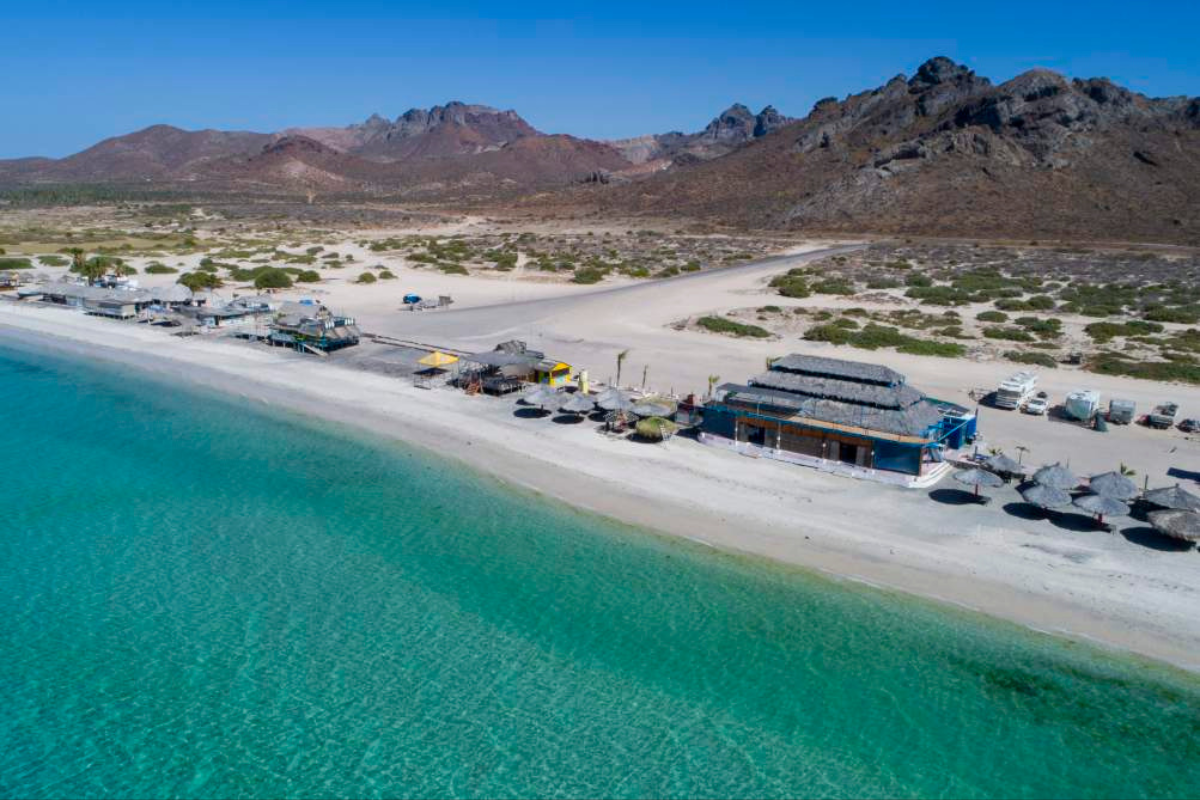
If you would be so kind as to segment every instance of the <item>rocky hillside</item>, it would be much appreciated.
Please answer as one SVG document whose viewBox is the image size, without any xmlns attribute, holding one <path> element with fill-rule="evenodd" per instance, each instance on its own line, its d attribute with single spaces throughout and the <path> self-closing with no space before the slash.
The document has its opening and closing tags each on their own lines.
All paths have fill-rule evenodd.
<svg viewBox="0 0 1200 800">
<path fill-rule="evenodd" d="M 749 108 L 739 103 L 731 106 L 716 117 L 702 131 L 692 134 L 677 132 L 649 135 L 609 142 L 628 160 L 635 165 L 658 161 L 663 168 L 679 163 L 692 163 L 725 155 L 745 144 L 789 123 L 791 119 L 782 115 L 772 106 L 768 106 L 756 115 Z"/>
<path fill-rule="evenodd" d="M 998 86 L 944 57 L 925 62 L 913 77 L 897 76 L 884 86 L 841 100 L 831 97 L 817 103 L 807 118 L 782 126 L 721 158 L 677 167 L 630 186 L 591 187 L 573 192 L 573 199 L 605 212 L 669 213 L 755 228 L 954 235 L 1127 239 L 1200 243 L 1200 98 L 1149 99 L 1103 79 L 1070 80 L 1054 72 L 1034 69 Z"/>
</svg>

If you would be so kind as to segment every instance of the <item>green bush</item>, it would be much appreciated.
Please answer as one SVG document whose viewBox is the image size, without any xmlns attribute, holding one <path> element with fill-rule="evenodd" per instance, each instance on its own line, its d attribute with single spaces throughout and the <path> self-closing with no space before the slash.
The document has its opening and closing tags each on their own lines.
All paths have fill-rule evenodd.
<svg viewBox="0 0 1200 800">
<path fill-rule="evenodd" d="M 696 321 L 699 326 L 711 332 L 729 334 L 740 337 L 763 338 L 770 338 L 770 332 L 759 326 L 746 324 L 716 316 L 704 316 Z"/>
<path fill-rule="evenodd" d="M 31 262 L 28 258 L 16 258 L 8 257 L 6 258 L 0 258 L 0 270 L 16 270 L 29 269 L 33 266 Z"/>
<path fill-rule="evenodd" d="M 39 264 L 49 267 L 62 267 L 67 266 L 71 263 L 69 259 L 59 255 L 44 255 L 38 257 Z"/>
<path fill-rule="evenodd" d="M 378 277 L 383 280 L 391 280 L 396 279 L 397 276 L 389 270 L 385 269 L 379 272 Z"/>
<path fill-rule="evenodd" d="M 807 281 L 793 270 L 784 275 L 777 276 L 771 280 L 770 285 L 782 296 L 795 299 L 808 297 L 812 294 Z"/>
<path fill-rule="evenodd" d="M 223 284 L 219 276 L 211 272 L 199 271 L 195 271 L 185 273 L 179 277 L 177 283 L 185 286 L 193 291 L 198 291 L 204 289 L 220 288 Z"/>
<path fill-rule="evenodd" d="M 588 285 L 600 282 L 605 276 L 605 271 L 594 267 L 582 267 L 576 269 L 572 279 L 574 283 Z"/>
<path fill-rule="evenodd" d="M 1012 327 L 1008 327 L 988 326 L 983 331 L 983 335 L 987 338 L 992 339 L 1022 342 L 1032 342 L 1036 339 L 1030 333 L 1020 328 Z"/>
<path fill-rule="evenodd" d="M 256 289 L 280 289 L 292 287 L 293 283 L 290 275 L 282 269 L 272 268 L 266 268 L 257 273 L 254 279 L 254 285 Z"/>
<path fill-rule="evenodd" d="M 1159 306 L 1148 308 L 1143 315 L 1144 320 L 1156 322 L 1194 325 L 1200 322 L 1200 306 L 1196 305 L 1172 307 Z"/>
<path fill-rule="evenodd" d="M 374 273 L 367 271 L 361 273 L 358 277 L 355 282 L 359 284 L 371 284 L 376 283 L 377 279 Z"/>
<path fill-rule="evenodd" d="M 850 344 L 854 336 L 853 332 L 834 324 L 821 324 L 808 328 L 803 337 L 806 341 L 823 342 L 838 345 Z"/>
<path fill-rule="evenodd" d="M 1107 322 L 1089 323 L 1083 330 L 1098 344 L 1107 343 L 1116 337 L 1139 336 L 1156 333 L 1160 333 L 1165 329 L 1162 324 L 1140 320 L 1134 320 L 1123 323 Z"/>
<path fill-rule="evenodd" d="M 1051 310 L 1055 308 L 1056 304 L 1053 298 L 1047 295 L 1034 295 L 1026 300 L 1026 304 L 1030 310 Z"/>
<path fill-rule="evenodd" d="M 889 278 L 872 278 L 866 282 L 866 288 L 870 290 L 882 290 L 898 288 L 902 285 L 900 281 Z"/>
<path fill-rule="evenodd" d="M 145 273 L 150 275 L 173 274 L 178 274 L 178 269 L 156 262 L 146 266 Z"/>
<path fill-rule="evenodd" d="M 957 358 L 966 354 L 966 348 L 960 344 L 911 339 L 897 348 L 898 352 L 914 355 L 944 357 Z"/>
<path fill-rule="evenodd" d="M 1163 382 L 1176 381 L 1200 384 L 1200 364 L 1176 361 L 1156 362 L 1137 362 L 1112 353 L 1103 353 L 1087 363 L 1086 368 L 1091 371 L 1104 374 L 1125 376 Z"/>
<path fill-rule="evenodd" d="M 1007 322 L 1009 318 L 1007 314 L 997 310 L 986 310 L 976 315 L 975 319 L 982 322 L 999 323 Z"/>
<path fill-rule="evenodd" d="M 847 296 L 855 294 L 855 286 L 850 282 L 844 279 L 838 278 L 829 278 L 814 283 L 811 288 L 813 292 L 821 294 Z"/>
<path fill-rule="evenodd" d="M 926 288 L 931 287 L 935 284 L 929 276 L 922 274 L 913 274 L 907 276 L 904 282 L 906 286 L 916 288 Z"/>
<path fill-rule="evenodd" d="M 319 273 L 313 270 L 305 270 L 300 272 L 295 277 L 295 282 L 310 283 L 315 283 L 320 281 L 321 277 Z"/>
<path fill-rule="evenodd" d="M 1044 353 L 1032 353 L 1017 351 L 1007 351 L 1003 354 L 1006 359 L 1017 363 L 1035 365 L 1050 368 L 1057 368 L 1057 361 L 1051 356 Z"/>
</svg>

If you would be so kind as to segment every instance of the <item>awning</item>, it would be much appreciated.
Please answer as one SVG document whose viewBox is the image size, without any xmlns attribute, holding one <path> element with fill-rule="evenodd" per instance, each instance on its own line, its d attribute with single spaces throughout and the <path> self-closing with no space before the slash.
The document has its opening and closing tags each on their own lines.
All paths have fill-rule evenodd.
<svg viewBox="0 0 1200 800">
<path fill-rule="evenodd" d="M 435 351 L 420 359 L 418 363 L 424 366 L 432 368 L 441 368 L 458 362 L 458 357 L 443 353 L 440 351 Z"/>
</svg>

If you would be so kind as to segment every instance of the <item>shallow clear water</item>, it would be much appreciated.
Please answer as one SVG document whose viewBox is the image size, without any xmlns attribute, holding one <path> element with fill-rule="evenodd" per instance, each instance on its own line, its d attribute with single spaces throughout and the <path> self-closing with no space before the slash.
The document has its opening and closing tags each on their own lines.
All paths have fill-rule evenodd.
<svg viewBox="0 0 1200 800">
<path fill-rule="evenodd" d="M 414 450 L 141 377 L 120 368 L 97 368 L 11 346 L 0 350 L 0 379 L 7 415 L 0 565 L 0 796 L 597 796 L 1195 796 L 1200 794 L 1200 682 L 1178 673 L 891 594 L 850 586 L 633 530 L 530 497 Z"/>
</svg>

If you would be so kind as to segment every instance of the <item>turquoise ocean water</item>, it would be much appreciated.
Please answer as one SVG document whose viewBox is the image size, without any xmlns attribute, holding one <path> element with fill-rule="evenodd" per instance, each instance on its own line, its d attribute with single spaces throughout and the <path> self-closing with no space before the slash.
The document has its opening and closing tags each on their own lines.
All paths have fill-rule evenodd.
<svg viewBox="0 0 1200 800">
<path fill-rule="evenodd" d="M 1200 682 L 1186 675 L 940 607 L 654 536 L 530 497 L 417 451 L 131 374 L 16 347 L 0 347 L 0 380 L 6 414 L 0 566 L 0 796 L 730 796 L 1200 796 Z"/>
</svg>

